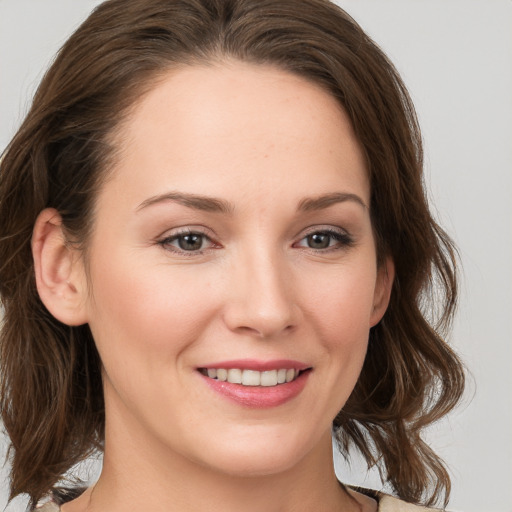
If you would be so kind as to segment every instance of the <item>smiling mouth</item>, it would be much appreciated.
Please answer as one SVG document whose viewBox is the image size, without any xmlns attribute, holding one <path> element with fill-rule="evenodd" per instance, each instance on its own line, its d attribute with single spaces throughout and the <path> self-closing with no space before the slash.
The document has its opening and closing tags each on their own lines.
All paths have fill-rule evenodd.
<svg viewBox="0 0 512 512">
<path fill-rule="evenodd" d="M 271 387 L 289 383 L 295 380 L 304 372 L 311 369 L 299 370 L 292 368 L 284 368 L 275 370 L 261 371 L 254 370 L 233 368 L 229 369 L 218 368 L 200 368 L 198 372 L 211 379 L 244 386 L 257 387 Z"/>
</svg>

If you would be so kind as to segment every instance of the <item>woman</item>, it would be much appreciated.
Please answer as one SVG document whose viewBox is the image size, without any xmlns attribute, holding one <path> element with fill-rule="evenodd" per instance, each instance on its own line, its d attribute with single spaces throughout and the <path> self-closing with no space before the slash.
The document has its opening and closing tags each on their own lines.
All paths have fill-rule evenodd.
<svg viewBox="0 0 512 512">
<path fill-rule="evenodd" d="M 44 509 L 68 512 L 91 510 L 316 510 L 329 511 L 418 510 L 413 504 L 447 503 L 450 484 L 444 465 L 420 438 L 421 429 L 452 410 L 464 390 L 462 365 L 441 337 L 456 304 L 455 258 L 452 243 L 431 217 L 422 187 L 421 139 L 413 108 L 399 76 L 384 55 L 347 14 L 325 0 L 111 0 L 99 6 L 68 41 L 40 85 L 26 120 L 2 157 L 0 180 L 0 290 L 5 311 L 1 348 L 3 421 L 13 444 L 11 496 L 26 492 L 35 506 L 74 464 L 96 450 L 104 450 L 103 471 L 96 485 L 84 491 L 54 491 Z M 372 466 L 377 464 L 398 498 L 340 485 L 333 472 L 331 430 L 344 454 L 354 445 Z M 441 311 L 434 326 L 425 319 Z"/>
</svg>

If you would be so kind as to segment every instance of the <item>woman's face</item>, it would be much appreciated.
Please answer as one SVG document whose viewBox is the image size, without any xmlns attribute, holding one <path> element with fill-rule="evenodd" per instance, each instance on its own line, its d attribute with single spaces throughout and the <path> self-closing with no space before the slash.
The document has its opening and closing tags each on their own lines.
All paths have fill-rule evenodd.
<svg viewBox="0 0 512 512">
<path fill-rule="evenodd" d="M 88 258 L 89 288 L 84 308 L 103 363 L 108 447 L 132 439 L 147 452 L 167 454 L 226 473 L 260 475 L 285 470 L 329 444 L 331 423 L 353 390 L 364 360 L 370 327 L 379 321 L 387 305 L 392 269 L 389 263 L 378 270 L 369 211 L 370 189 L 363 155 L 344 112 L 330 95 L 303 79 L 273 68 L 232 62 L 219 65 L 188 67 L 170 72 L 139 103 L 117 136 L 121 151 L 112 175 L 100 191 Z"/>
</svg>

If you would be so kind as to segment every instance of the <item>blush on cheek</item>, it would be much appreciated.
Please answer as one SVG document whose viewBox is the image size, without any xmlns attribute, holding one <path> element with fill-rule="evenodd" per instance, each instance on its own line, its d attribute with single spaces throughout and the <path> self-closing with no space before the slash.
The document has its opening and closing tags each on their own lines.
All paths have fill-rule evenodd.
<svg viewBox="0 0 512 512">
<path fill-rule="evenodd" d="M 199 337 L 203 324 L 209 320 L 211 311 L 215 309 L 213 304 L 215 293 L 210 287 L 200 287 L 198 282 L 183 281 L 173 276 L 169 270 L 158 273 L 156 277 L 133 266 L 131 272 L 125 272 L 119 267 L 104 276 L 105 278 L 96 280 L 97 284 L 94 291 L 94 313 L 91 323 L 91 327 L 99 345 L 106 344 L 119 344 L 124 350 L 128 350 L 131 343 L 133 351 L 143 351 L 147 353 L 155 349 L 155 354 L 164 356 L 171 345 L 173 353 L 182 345 L 188 344 Z"/>
</svg>

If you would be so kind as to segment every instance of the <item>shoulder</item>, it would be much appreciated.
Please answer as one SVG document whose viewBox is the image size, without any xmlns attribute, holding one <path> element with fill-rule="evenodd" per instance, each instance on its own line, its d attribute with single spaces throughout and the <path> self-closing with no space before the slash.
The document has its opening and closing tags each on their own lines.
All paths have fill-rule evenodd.
<svg viewBox="0 0 512 512">
<path fill-rule="evenodd" d="M 441 512 L 440 509 L 429 508 L 405 502 L 397 498 L 392 496 L 379 493 L 379 497 L 378 502 L 379 503 L 378 512 Z"/>
<path fill-rule="evenodd" d="M 60 504 L 61 505 L 76 498 L 86 490 L 86 487 L 67 488 L 59 487 L 53 489 L 47 496 L 38 503 L 33 512 L 61 512 Z"/>
<path fill-rule="evenodd" d="M 431 508 L 409 503 L 399 499 L 399 498 L 377 491 L 354 486 L 349 486 L 351 490 L 355 491 L 370 497 L 376 500 L 378 504 L 378 512 L 442 512 L 442 509 Z"/>
<path fill-rule="evenodd" d="M 56 503 L 53 501 L 45 501 L 47 502 L 38 504 L 34 510 L 34 512 L 59 512 L 60 510 L 60 506 Z"/>
</svg>

